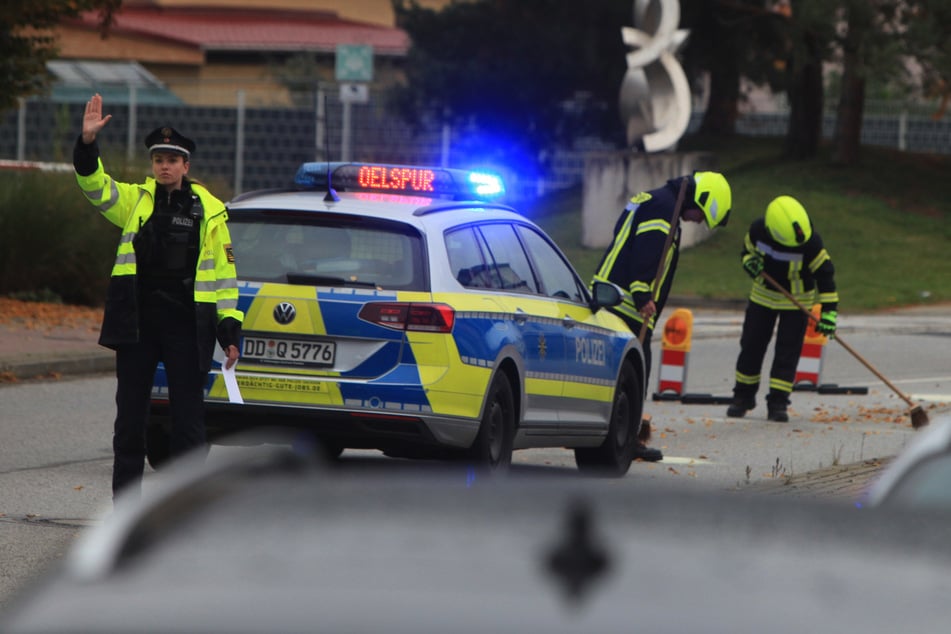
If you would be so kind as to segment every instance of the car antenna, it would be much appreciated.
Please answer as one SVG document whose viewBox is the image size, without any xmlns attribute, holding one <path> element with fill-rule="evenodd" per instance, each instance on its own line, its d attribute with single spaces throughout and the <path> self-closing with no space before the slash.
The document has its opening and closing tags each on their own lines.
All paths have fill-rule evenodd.
<svg viewBox="0 0 951 634">
<path fill-rule="evenodd" d="M 324 133 L 325 149 L 325 157 L 327 168 L 327 192 L 323 200 L 326 202 L 339 202 L 340 199 L 333 187 L 332 182 L 332 174 L 330 160 L 329 161 L 330 154 L 329 133 Z M 326 106 L 327 102 L 327 96 L 325 92 L 322 96 L 323 98 L 323 108 L 325 119 L 326 120 L 328 111 Z"/>
</svg>

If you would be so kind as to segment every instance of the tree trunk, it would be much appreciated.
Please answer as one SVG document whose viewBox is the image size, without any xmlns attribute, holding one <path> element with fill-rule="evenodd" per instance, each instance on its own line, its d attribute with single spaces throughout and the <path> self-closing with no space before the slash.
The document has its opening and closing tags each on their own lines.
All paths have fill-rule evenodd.
<svg viewBox="0 0 951 634">
<path fill-rule="evenodd" d="M 858 159 L 861 142 L 861 132 L 864 108 L 865 90 L 865 78 L 856 67 L 860 64 L 855 55 L 846 55 L 842 83 L 840 99 L 837 110 L 833 157 L 834 162 L 846 165 L 854 164 Z"/>
<path fill-rule="evenodd" d="M 833 162 L 845 165 L 853 164 L 858 158 L 860 147 L 862 121 L 864 109 L 866 70 L 861 53 L 862 43 L 866 40 L 870 29 L 874 28 L 868 7 L 857 4 L 849 6 L 848 29 L 843 46 L 843 71 L 840 97 L 838 105 L 834 137 Z"/>
<path fill-rule="evenodd" d="M 734 64 L 732 68 L 715 67 L 710 76 L 710 93 L 708 105 L 701 124 L 700 132 L 718 135 L 734 135 L 738 113 L 739 85 L 739 73 Z"/>
<path fill-rule="evenodd" d="M 709 68 L 710 76 L 710 93 L 706 111 L 700 126 L 700 132 L 723 136 L 731 136 L 735 134 L 738 111 L 740 76 L 739 64 L 740 50 L 737 33 L 710 14 L 705 26 L 713 31 L 706 36 L 716 44 L 710 50 Z"/>
<path fill-rule="evenodd" d="M 806 159 L 814 157 L 817 153 L 822 134 L 823 116 L 823 82 L 821 54 L 817 37 L 808 33 L 803 40 L 807 53 L 804 60 L 789 60 L 789 82 L 787 92 L 790 105 L 790 114 L 784 148 L 787 156 L 794 159 Z"/>
</svg>

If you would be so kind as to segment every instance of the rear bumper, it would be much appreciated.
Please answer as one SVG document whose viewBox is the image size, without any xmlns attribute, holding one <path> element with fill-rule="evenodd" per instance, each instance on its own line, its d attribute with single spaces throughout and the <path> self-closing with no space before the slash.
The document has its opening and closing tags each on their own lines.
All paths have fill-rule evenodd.
<svg viewBox="0 0 951 634">
<path fill-rule="evenodd" d="M 212 441 L 226 435 L 262 429 L 290 429 L 310 432 L 320 438 L 346 447 L 382 449 L 413 446 L 468 448 L 477 436 L 479 420 L 433 416 L 429 414 L 395 414 L 358 410 L 312 408 L 222 403 L 205 401 L 205 420 L 208 436 Z M 169 414 L 167 401 L 153 401 L 151 408 L 151 422 L 168 426 Z"/>
</svg>

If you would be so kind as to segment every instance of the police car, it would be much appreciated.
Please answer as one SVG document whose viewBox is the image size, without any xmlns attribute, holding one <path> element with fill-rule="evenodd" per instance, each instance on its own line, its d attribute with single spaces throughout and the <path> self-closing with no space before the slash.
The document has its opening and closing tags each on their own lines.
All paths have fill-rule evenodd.
<svg viewBox="0 0 951 634">
<path fill-rule="evenodd" d="M 335 456 L 346 448 L 376 448 L 391 456 L 463 458 L 491 470 L 508 468 L 515 449 L 538 447 L 573 448 L 579 469 L 620 476 L 628 471 L 641 421 L 645 385 L 642 347 L 621 319 L 605 308 L 620 303 L 619 288 L 598 282 L 589 289 L 551 239 L 535 224 L 498 200 L 505 186 L 494 174 L 441 168 L 351 163 L 305 163 L 299 168 L 293 189 L 250 192 L 228 203 L 230 231 L 235 250 L 240 292 L 239 308 L 245 312 L 240 359 L 231 378 L 215 363 L 206 387 L 206 419 L 210 438 L 264 426 L 307 430 Z M 148 455 L 154 467 L 168 454 L 160 441 L 168 424 L 168 384 L 161 366 L 154 384 Z"/>
</svg>

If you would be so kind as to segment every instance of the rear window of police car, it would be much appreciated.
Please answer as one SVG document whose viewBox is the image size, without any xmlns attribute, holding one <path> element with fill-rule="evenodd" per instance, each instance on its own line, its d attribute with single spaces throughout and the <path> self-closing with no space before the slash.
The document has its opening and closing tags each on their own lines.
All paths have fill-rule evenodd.
<svg viewBox="0 0 951 634">
<path fill-rule="evenodd" d="M 338 217 L 309 218 L 305 221 L 292 215 L 242 211 L 230 214 L 229 228 L 236 251 L 236 265 L 239 279 L 246 280 L 322 285 L 335 285 L 377 287 L 395 290 L 427 290 L 422 239 L 415 229 L 404 224 L 383 221 L 343 220 Z"/>
</svg>

